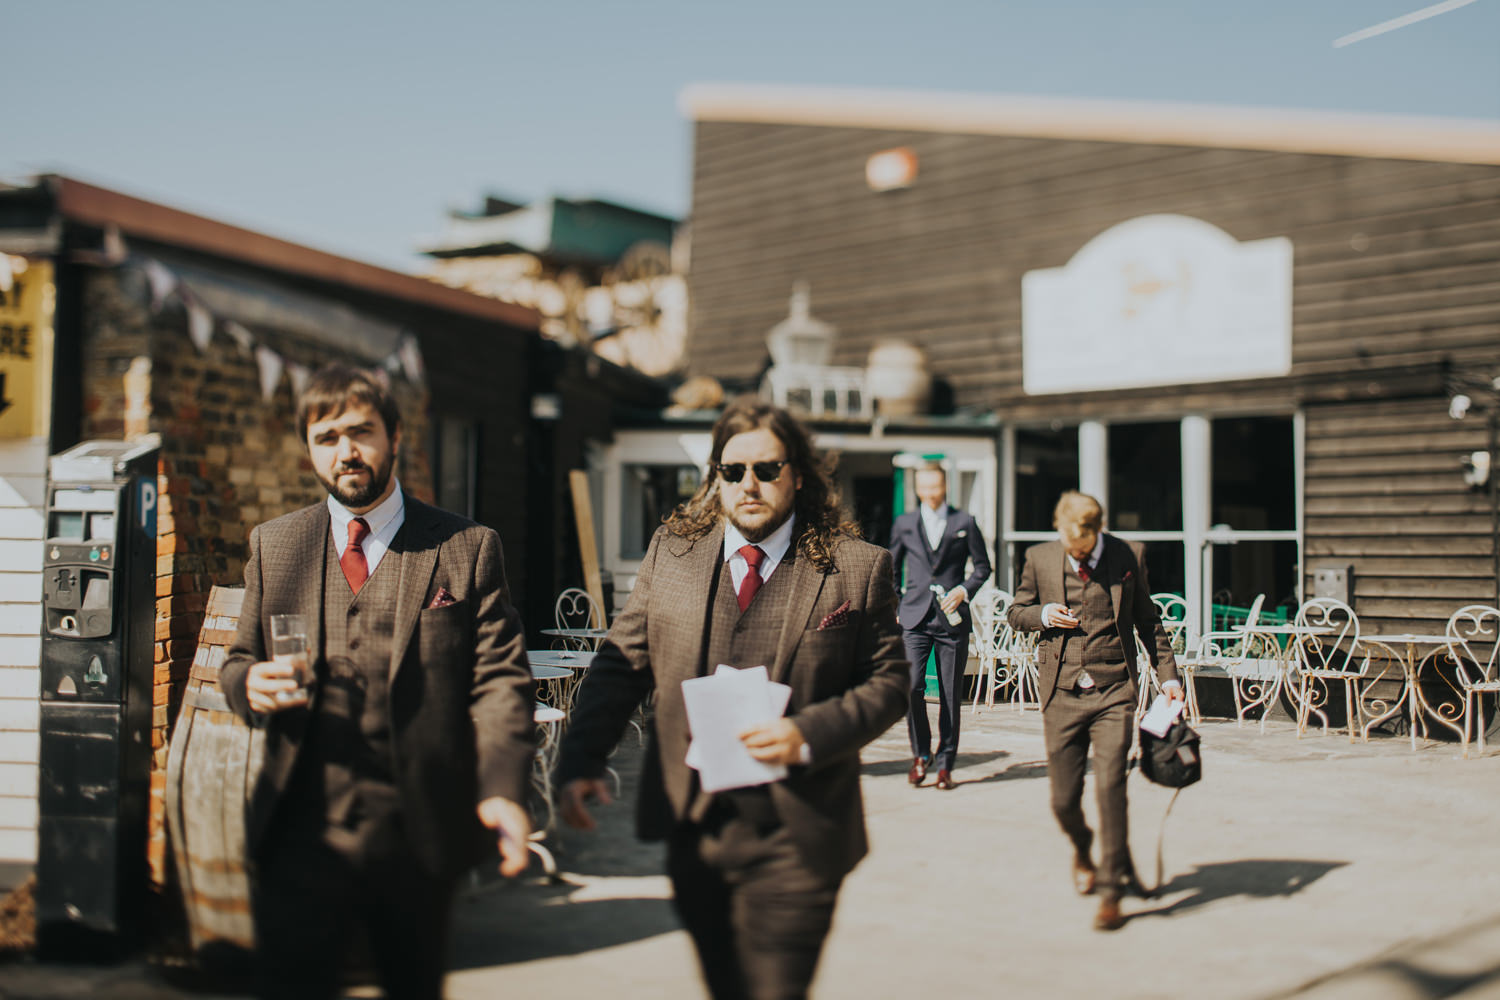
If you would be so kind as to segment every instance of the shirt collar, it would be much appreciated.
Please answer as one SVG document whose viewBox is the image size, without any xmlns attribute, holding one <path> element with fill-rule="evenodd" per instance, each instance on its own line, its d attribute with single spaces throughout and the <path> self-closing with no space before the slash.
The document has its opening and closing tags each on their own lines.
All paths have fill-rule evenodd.
<svg viewBox="0 0 1500 1000">
<path fill-rule="evenodd" d="M 924 503 L 918 505 L 924 520 L 935 521 L 945 521 L 947 517 L 948 509 L 946 504 L 940 506 L 935 510 Z"/>
<path fill-rule="evenodd" d="M 376 535 L 404 510 L 404 495 L 399 480 L 394 478 L 394 487 L 390 495 L 376 507 L 362 515 L 356 515 L 330 494 L 327 503 L 333 526 L 341 535 L 347 535 L 349 523 L 357 517 L 362 517 L 368 526 L 371 535 Z"/>
<path fill-rule="evenodd" d="M 1104 547 L 1104 533 L 1101 531 L 1096 540 L 1096 544 L 1090 554 L 1089 559 L 1090 566 L 1098 566 Z M 1072 568 L 1076 571 L 1080 563 L 1065 551 L 1065 555 Z"/>
<path fill-rule="evenodd" d="M 759 542 L 750 543 L 730 521 L 725 520 L 724 548 L 724 560 L 728 561 L 743 546 L 749 544 L 758 545 L 765 554 L 767 561 L 773 564 L 779 564 L 789 548 L 791 543 L 795 520 L 794 513 L 767 538 Z"/>
</svg>

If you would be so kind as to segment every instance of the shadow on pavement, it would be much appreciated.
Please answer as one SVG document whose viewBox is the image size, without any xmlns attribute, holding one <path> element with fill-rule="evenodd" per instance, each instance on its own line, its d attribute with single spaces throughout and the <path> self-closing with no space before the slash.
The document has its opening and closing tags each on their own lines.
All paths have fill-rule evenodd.
<svg viewBox="0 0 1500 1000">
<path fill-rule="evenodd" d="M 877 777 L 907 774 L 912 764 L 910 757 L 901 759 L 867 762 L 862 765 L 861 774 L 866 777 Z M 972 768 L 1011 756 L 1007 751 L 999 750 L 970 753 L 959 752 L 955 760 L 955 775 L 967 768 Z M 930 775 L 935 776 L 935 771 L 929 771 Z M 959 780 L 958 784 L 968 783 Z"/>
<path fill-rule="evenodd" d="M 1166 906 L 1138 911 L 1131 915 L 1131 919 L 1155 916 L 1169 916 L 1203 906 L 1218 900 L 1238 896 L 1257 898 L 1287 897 L 1296 894 L 1331 871 L 1345 866 L 1350 862 L 1289 859 L 1247 859 L 1197 866 L 1189 872 L 1174 877 L 1160 889 L 1160 895 L 1167 896 L 1186 891 L 1189 895 Z"/>
<path fill-rule="evenodd" d="M 460 900 L 456 908 L 449 969 L 455 971 L 579 954 L 677 931 L 682 927 L 669 901 L 663 898 L 608 898 L 577 902 L 567 900 L 580 886 L 558 883 L 552 885 L 506 887 Z"/>
</svg>

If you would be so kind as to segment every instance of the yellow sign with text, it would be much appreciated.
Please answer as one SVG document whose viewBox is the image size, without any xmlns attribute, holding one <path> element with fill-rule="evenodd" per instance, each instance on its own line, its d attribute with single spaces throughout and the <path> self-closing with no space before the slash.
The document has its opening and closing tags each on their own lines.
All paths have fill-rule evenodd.
<svg viewBox="0 0 1500 1000">
<path fill-rule="evenodd" d="M 0 439 L 42 437 L 49 434 L 53 355 L 53 317 L 55 306 L 55 286 L 50 262 L 32 260 L 0 254 L 0 268 L 9 268 L 10 281 L 0 274 Z"/>
</svg>

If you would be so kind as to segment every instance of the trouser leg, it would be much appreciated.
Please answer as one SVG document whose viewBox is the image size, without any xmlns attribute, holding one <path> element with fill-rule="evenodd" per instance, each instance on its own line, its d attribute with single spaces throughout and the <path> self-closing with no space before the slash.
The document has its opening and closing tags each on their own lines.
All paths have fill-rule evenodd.
<svg viewBox="0 0 1500 1000">
<path fill-rule="evenodd" d="M 831 924 L 841 879 L 810 871 L 803 863 L 784 827 L 765 833 L 736 818 L 712 833 L 695 827 L 675 838 L 668 854 L 676 907 L 693 938 L 709 993 L 717 1000 L 796 1000 L 806 996 Z"/>
<path fill-rule="evenodd" d="M 927 663 L 933 644 L 933 636 L 921 630 L 907 630 L 902 633 L 910 669 L 909 681 L 908 730 L 913 757 L 927 758 L 931 756 L 931 734 L 925 697 Z"/>
<path fill-rule="evenodd" d="M 374 960 L 385 995 L 393 1000 L 441 1000 L 446 969 L 454 883 L 450 880 L 434 878 L 423 869 L 407 851 L 372 864 L 367 871 L 365 913 Z"/>
<path fill-rule="evenodd" d="M 1089 721 L 1089 737 L 1094 747 L 1094 769 L 1100 828 L 1101 855 L 1099 870 L 1099 886 L 1102 895 L 1118 897 L 1128 877 L 1133 874 L 1128 838 L 1127 768 L 1134 726 L 1134 700 L 1128 683 L 1122 682 L 1099 696 L 1104 703 Z"/>
<path fill-rule="evenodd" d="M 256 959 L 260 996 L 269 1000 L 322 1000 L 338 996 L 342 962 L 350 928 L 354 925 L 358 879 L 347 859 L 310 835 L 301 839 L 284 837 L 257 867 L 251 906 L 256 936 Z"/>
<path fill-rule="evenodd" d="M 958 746 L 961 714 L 963 673 L 967 659 L 968 634 L 934 637 L 937 660 L 939 691 L 939 722 L 938 747 L 934 761 L 935 768 L 950 770 L 954 768 Z"/>
<path fill-rule="evenodd" d="M 1061 828 L 1073 843 L 1075 851 L 1080 857 L 1088 857 L 1094 835 L 1085 820 L 1081 804 L 1089 741 L 1089 714 L 1087 706 L 1079 703 L 1083 698 L 1096 697 L 1058 689 L 1043 714 L 1044 737 L 1047 754 L 1052 810 Z"/>
</svg>

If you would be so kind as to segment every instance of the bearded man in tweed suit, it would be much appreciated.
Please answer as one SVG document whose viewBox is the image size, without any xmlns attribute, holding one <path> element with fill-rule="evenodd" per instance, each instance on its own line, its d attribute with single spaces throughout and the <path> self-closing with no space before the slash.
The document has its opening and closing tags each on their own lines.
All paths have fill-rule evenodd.
<svg viewBox="0 0 1500 1000">
<path fill-rule="evenodd" d="M 401 439 L 400 417 L 388 391 L 362 371 L 334 366 L 313 376 L 299 402 L 297 422 L 314 470 L 329 492 L 328 500 L 261 525 L 251 532 L 245 596 L 237 636 L 221 672 L 220 687 L 237 715 L 265 729 L 265 759 L 247 813 L 247 846 L 263 995 L 275 997 L 337 997 L 346 939 L 355 927 L 366 930 L 386 997 L 441 997 L 450 903 L 457 880 L 499 838 L 502 872 L 514 876 L 526 867 L 530 822 L 522 805 L 534 750 L 534 690 L 519 620 L 509 598 L 497 533 L 403 493 L 393 471 Z M 271 615 L 302 614 L 309 631 L 310 691 L 299 686 L 288 664 L 268 661 Z"/>
<path fill-rule="evenodd" d="M 578 828 L 593 827 L 586 802 L 608 799 L 604 764 L 639 703 L 655 691 L 655 731 L 646 756 L 637 826 L 643 839 L 666 839 L 676 909 L 694 940 L 707 986 L 714 998 L 796 998 L 807 994 L 843 878 L 867 850 L 859 781 L 859 748 L 905 716 L 907 665 L 898 622 L 890 554 L 853 536 L 803 428 L 786 412 L 753 399 L 730 404 L 713 428 L 710 461 L 703 486 L 655 532 L 628 603 L 586 673 L 562 748 L 556 776 L 564 819 Z M 754 758 L 790 769 L 784 781 L 707 795 L 685 760 L 690 738 L 681 684 L 721 665 L 762 666 L 792 689 L 786 716 L 737 734 Z"/>
</svg>

